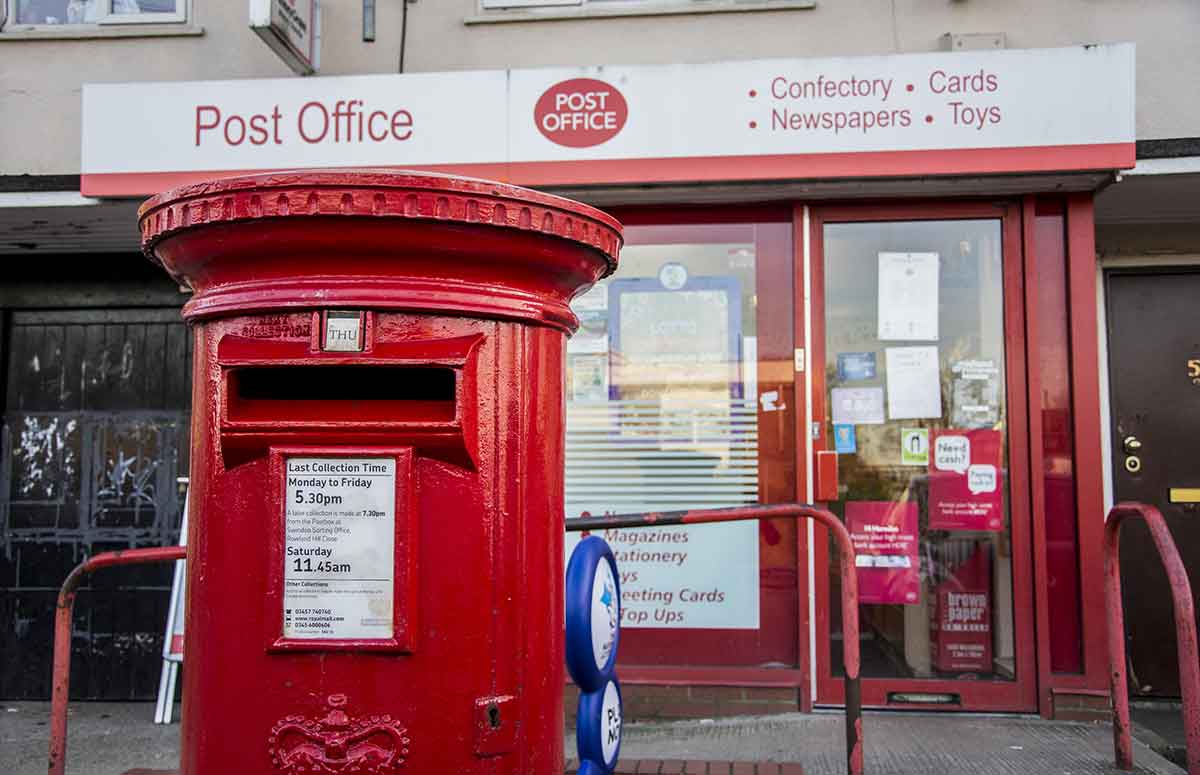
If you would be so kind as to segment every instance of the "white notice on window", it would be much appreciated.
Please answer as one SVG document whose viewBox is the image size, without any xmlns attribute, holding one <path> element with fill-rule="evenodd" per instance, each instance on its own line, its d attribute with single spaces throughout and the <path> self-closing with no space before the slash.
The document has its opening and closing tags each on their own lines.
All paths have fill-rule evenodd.
<svg viewBox="0 0 1200 775">
<path fill-rule="evenodd" d="M 939 262 L 937 253 L 915 253 L 881 252 L 879 256 L 878 287 L 878 339 L 883 340 L 907 340 L 936 341 L 938 337 L 939 283 Z"/>
<path fill-rule="evenodd" d="M 889 348 L 885 349 L 888 410 L 889 419 L 939 418 L 942 414 L 938 350 L 936 346 Z"/>
<path fill-rule="evenodd" d="M 396 461 L 392 458 L 291 457 L 286 460 L 286 484 L 283 619 L 283 637 L 307 639 L 390 639 L 393 635 L 393 609 Z"/>
<path fill-rule="evenodd" d="M 862 388 L 832 388 L 831 393 L 831 415 L 833 424 L 880 424 L 885 423 L 883 401 L 883 389 L 879 387 L 866 387 Z"/>
</svg>

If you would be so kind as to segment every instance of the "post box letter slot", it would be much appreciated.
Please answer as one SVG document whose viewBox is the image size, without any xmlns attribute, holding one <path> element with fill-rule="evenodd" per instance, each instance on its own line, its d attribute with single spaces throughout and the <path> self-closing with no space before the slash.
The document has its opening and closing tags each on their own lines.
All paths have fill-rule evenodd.
<svg viewBox="0 0 1200 775">
<path fill-rule="evenodd" d="M 456 376 L 453 368 L 385 365 L 373 366 L 318 365 L 314 366 L 260 366 L 231 369 L 229 373 L 229 393 L 227 399 L 227 418 L 234 422 L 279 422 L 290 423 L 349 419 L 372 422 L 453 422 L 456 417 Z"/>
</svg>

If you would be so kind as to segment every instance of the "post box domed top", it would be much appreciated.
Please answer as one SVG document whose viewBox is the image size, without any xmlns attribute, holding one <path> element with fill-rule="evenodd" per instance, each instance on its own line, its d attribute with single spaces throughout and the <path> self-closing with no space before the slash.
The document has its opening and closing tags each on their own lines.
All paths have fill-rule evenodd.
<svg viewBox="0 0 1200 775">
<path fill-rule="evenodd" d="M 342 306 L 523 320 L 573 330 L 577 323 L 567 304 L 572 297 L 615 270 L 622 239 L 621 225 L 610 216 L 587 205 L 524 188 L 482 180 L 419 172 L 384 170 L 329 170 L 284 172 L 228 178 L 183 186 L 150 198 L 138 211 L 144 253 L 195 293 L 183 310 L 188 319 Z"/>
</svg>

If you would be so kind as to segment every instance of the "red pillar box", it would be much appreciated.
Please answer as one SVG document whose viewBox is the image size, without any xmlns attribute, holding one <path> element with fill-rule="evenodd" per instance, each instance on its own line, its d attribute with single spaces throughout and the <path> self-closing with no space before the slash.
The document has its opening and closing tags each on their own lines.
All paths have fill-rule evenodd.
<svg viewBox="0 0 1200 775">
<path fill-rule="evenodd" d="M 181 761 L 185 775 L 464 773 L 558 775 L 563 763 L 563 367 L 565 338 L 577 325 L 568 300 L 614 269 L 622 236 L 616 220 L 581 204 L 501 184 L 431 175 L 387 172 L 320 172 L 253 176 L 183 187 L 151 199 L 139 211 L 144 250 L 195 294 L 183 309 L 195 332 L 186 662 Z"/>
</svg>

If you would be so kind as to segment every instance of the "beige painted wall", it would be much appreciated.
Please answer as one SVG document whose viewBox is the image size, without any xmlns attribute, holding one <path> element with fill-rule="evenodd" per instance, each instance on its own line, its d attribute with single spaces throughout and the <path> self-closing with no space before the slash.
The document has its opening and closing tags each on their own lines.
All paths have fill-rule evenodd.
<svg viewBox="0 0 1200 775">
<path fill-rule="evenodd" d="M 1177 0 L 818 0 L 815 9 L 466 25 L 463 19 L 477 14 L 477 0 L 420 0 L 410 6 L 406 64 L 409 71 L 425 71 L 583 64 L 696 62 L 729 59 L 880 54 L 937 50 L 942 33 L 1004 32 L 1010 48 L 1051 47 L 1093 42 L 1137 42 L 1138 138 L 1200 137 L 1200 60 L 1194 44 L 1200 37 L 1200 1 Z M 294 76 L 246 26 L 246 0 L 194 0 L 193 22 L 204 28 L 204 36 L 37 41 L 0 38 L 0 174 L 74 174 L 79 171 L 80 87 L 84 81 L 185 80 Z M 359 0 L 324 0 L 323 74 L 396 72 L 401 24 L 399 0 L 377 0 L 377 43 L 362 43 Z"/>
</svg>

